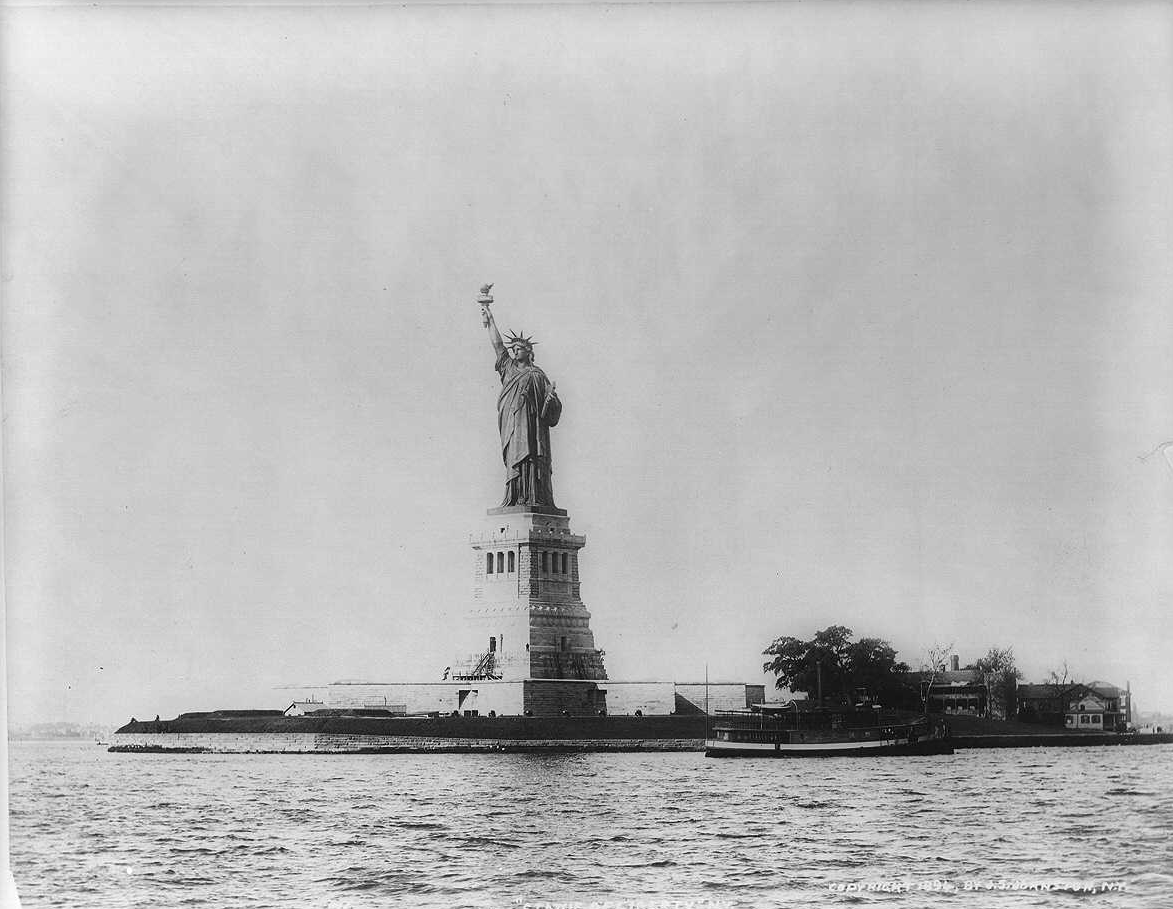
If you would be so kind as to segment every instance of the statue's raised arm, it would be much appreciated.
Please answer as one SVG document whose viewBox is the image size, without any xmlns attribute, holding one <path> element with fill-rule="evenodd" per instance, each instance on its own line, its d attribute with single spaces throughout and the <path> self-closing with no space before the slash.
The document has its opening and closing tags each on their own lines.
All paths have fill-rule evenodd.
<svg viewBox="0 0 1173 909">
<path fill-rule="evenodd" d="M 554 385 L 541 368 L 534 364 L 534 340 L 521 334 L 510 333 L 508 338 L 502 338 L 490 308 L 493 298 L 489 293 L 492 284 L 482 286 L 480 297 L 482 319 L 496 356 L 495 367 L 503 384 L 498 399 L 498 420 L 506 478 L 504 506 L 544 505 L 554 507 L 551 478 L 552 474 L 549 429 L 559 422 L 562 406 Z"/>
<path fill-rule="evenodd" d="M 499 358 L 505 349 L 503 340 L 498 330 L 490 308 L 493 298 L 490 293 L 492 282 L 482 286 L 478 301 L 481 306 L 482 321 L 485 328 L 488 329 L 490 341 L 496 354 Z"/>
</svg>

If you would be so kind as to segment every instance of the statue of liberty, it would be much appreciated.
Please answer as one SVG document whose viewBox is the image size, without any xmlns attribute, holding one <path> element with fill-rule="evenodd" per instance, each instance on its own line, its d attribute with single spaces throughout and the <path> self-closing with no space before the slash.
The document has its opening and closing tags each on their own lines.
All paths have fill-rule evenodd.
<svg viewBox="0 0 1173 909">
<path fill-rule="evenodd" d="M 496 367 L 502 385 L 497 404 L 503 462 L 506 470 L 505 493 L 501 506 L 540 505 L 554 507 L 549 429 L 558 423 L 562 408 L 554 385 L 541 368 L 534 364 L 534 340 L 512 332 L 503 340 L 489 307 L 493 299 L 489 294 L 492 284 L 482 287 L 480 299 L 482 319 L 496 356 Z"/>
</svg>

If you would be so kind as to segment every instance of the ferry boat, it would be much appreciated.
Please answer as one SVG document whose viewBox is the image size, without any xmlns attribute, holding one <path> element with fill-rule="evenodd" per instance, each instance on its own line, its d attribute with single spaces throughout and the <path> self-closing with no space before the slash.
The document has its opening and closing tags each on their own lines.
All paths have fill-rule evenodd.
<svg viewBox="0 0 1173 909">
<path fill-rule="evenodd" d="M 747 710 L 718 714 L 711 735 L 705 742 L 705 754 L 710 757 L 806 757 L 952 754 L 954 750 L 947 723 L 924 716 L 872 707 L 830 707 L 810 706 L 808 702 L 793 701 L 785 704 L 760 704 Z"/>
</svg>

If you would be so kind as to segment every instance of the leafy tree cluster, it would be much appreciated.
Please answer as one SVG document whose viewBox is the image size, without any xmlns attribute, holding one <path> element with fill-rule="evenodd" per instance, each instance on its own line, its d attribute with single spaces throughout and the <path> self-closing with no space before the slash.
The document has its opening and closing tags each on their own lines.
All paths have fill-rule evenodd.
<svg viewBox="0 0 1173 909">
<path fill-rule="evenodd" d="M 862 638 L 853 641 L 853 631 L 845 626 L 835 625 L 817 632 L 809 642 L 788 636 L 779 637 L 770 644 L 762 654 L 772 658 L 764 664 L 764 670 L 777 675 L 776 688 L 806 692 L 811 698 L 817 694 L 820 668 L 824 698 L 853 702 L 864 696 L 875 702 L 894 707 L 907 701 L 910 693 L 909 665 L 897 659 L 897 653 L 888 642 L 878 638 Z"/>
<path fill-rule="evenodd" d="M 817 695 L 820 667 L 824 698 L 836 702 L 857 702 L 864 698 L 890 707 L 927 708 L 929 691 L 937 679 L 945 672 L 953 644 L 936 645 L 928 651 L 921 670 L 915 673 L 897 655 L 890 643 L 878 638 L 853 639 L 853 630 L 841 625 L 834 625 L 816 633 L 810 641 L 787 636 L 776 638 L 763 653 L 771 659 L 762 668 L 776 676 L 776 687 L 806 693 L 810 698 Z M 1016 715 L 1017 684 L 1023 675 L 1016 665 L 1012 648 L 993 648 L 966 669 L 977 671 L 988 694 L 990 716 L 1012 718 Z M 1055 673 L 1052 686 L 1059 698 L 1078 685 L 1065 686 L 1066 669 L 1061 680 Z"/>
<path fill-rule="evenodd" d="M 1007 719 L 1015 718 L 1017 710 L 1017 682 L 1024 675 L 1015 665 L 1013 648 L 998 648 L 994 647 L 983 657 L 974 662 L 974 668 L 980 672 L 988 694 L 992 714 Z"/>
</svg>

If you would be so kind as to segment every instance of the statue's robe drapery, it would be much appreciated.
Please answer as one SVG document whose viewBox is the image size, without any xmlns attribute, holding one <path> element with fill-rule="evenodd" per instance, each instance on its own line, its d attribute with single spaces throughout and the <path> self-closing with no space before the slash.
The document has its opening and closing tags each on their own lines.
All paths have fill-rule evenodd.
<svg viewBox="0 0 1173 909">
<path fill-rule="evenodd" d="M 537 504 L 553 506 L 549 428 L 558 424 L 562 406 L 556 394 L 548 396 L 551 385 L 545 373 L 534 364 L 518 364 L 506 349 L 497 359 L 496 368 L 501 378 L 502 385 L 498 400 L 498 413 L 503 459 L 506 470 L 506 489 L 503 505 Z"/>
</svg>

